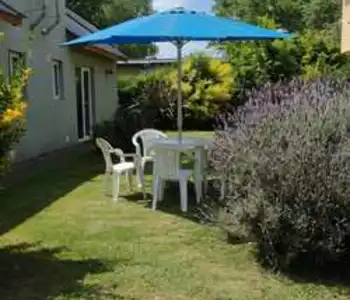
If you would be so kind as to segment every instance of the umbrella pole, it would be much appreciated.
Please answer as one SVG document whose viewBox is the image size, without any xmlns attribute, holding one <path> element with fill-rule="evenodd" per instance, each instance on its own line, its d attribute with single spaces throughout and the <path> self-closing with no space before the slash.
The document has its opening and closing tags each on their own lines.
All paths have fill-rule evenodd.
<svg viewBox="0 0 350 300">
<path fill-rule="evenodd" d="M 182 52 L 183 42 L 178 40 L 175 44 L 177 48 L 177 53 L 178 73 L 178 85 L 177 106 L 177 118 L 178 136 L 180 143 L 182 140 L 183 123 L 182 98 L 182 75 L 183 77 L 182 70 Z"/>
</svg>

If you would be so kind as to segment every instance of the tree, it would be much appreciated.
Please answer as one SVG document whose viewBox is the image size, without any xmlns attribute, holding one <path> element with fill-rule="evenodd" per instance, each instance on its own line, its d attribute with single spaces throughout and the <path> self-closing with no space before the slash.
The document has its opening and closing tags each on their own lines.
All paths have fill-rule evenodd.
<svg viewBox="0 0 350 300">
<path fill-rule="evenodd" d="M 240 92 L 248 91 L 254 87 L 258 87 L 268 82 L 273 82 L 289 80 L 296 76 L 301 76 L 305 78 L 319 77 L 325 75 L 332 75 L 345 66 L 341 72 L 348 74 L 349 65 L 347 56 L 340 53 L 339 44 L 334 38 L 331 31 L 327 29 L 309 29 L 297 34 L 290 40 L 277 40 L 272 42 L 264 41 L 252 41 L 237 43 L 228 43 L 220 44 L 216 46 L 225 51 L 229 61 L 233 68 L 236 78 L 240 85 Z M 257 24 L 264 27 L 274 29 L 278 26 L 275 22 L 267 17 L 261 17 L 257 19 Z"/>
<path fill-rule="evenodd" d="M 268 0 L 263 2 L 255 0 L 215 0 L 215 9 L 217 14 L 229 17 L 235 16 L 262 26 L 273 29 L 282 28 L 294 33 L 295 37 L 291 40 L 282 40 L 271 42 L 258 42 L 226 43 L 219 47 L 225 51 L 237 75 L 242 90 L 258 86 L 268 81 L 275 82 L 281 80 L 287 80 L 295 76 L 314 77 L 332 73 L 347 63 L 348 59 L 340 53 L 339 44 L 339 24 L 341 4 L 339 0 Z"/>
<path fill-rule="evenodd" d="M 103 28 L 106 27 L 143 15 L 148 15 L 153 12 L 151 2 L 150 0 L 108 0 L 106 4 L 102 6 L 102 10 L 103 14 L 99 25 Z M 126 54 L 131 57 L 137 58 L 144 57 L 149 55 L 153 55 L 158 51 L 155 45 L 134 45 L 121 45 L 120 50 Z"/>
<path fill-rule="evenodd" d="M 97 26 L 101 25 L 100 24 L 100 20 L 102 16 L 103 12 L 102 9 L 102 5 L 107 1 L 105 0 L 67 0 L 66 3 L 67 7 L 77 13 L 85 19 Z"/>
<path fill-rule="evenodd" d="M 307 28 L 325 28 L 338 27 L 337 25 L 341 19 L 341 14 L 342 0 L 312 0 L 308 5 L 304 7 L 303 15 L 304 19 L 304 23 Z"/>
<path fill-rule="evenodd" d="M 214 10 L 215 10 L 217 14 L 229 17 L 237 17 L 242 18 L 245 20 L 255 22 L 258 17 L 265 15 L 274 20 L 280 26 L 292 32 L 300 31 L 306 28 L 311 29 L 323 29 L 336 24 L 340 19 L 342 3 L 341 0 L 268 0 L 264 1 L 254 0 L 215 0 Z"/>
<path fill-rule="evenodd" d="M 147 15 L 153 12 L 152 11 L 151 0 L 135 0 L 131 1 L 127 0 L 67 0 L 67 6 L 93 24 L 102 29 L 142 15 Z M 148 55 L 153 55 L 158 51 L 155 45 L 119 45 L 120 50 L 130 57 L 137 58 L 144 57 Z"/>
</svg>

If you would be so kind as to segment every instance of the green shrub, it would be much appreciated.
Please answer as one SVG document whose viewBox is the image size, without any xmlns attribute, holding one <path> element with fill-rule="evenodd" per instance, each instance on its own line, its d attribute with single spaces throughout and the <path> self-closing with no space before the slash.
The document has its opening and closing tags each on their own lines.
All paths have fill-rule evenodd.
<svg viewBox="0 0 350 300">
<path fill-rule="evenodd" d="M 217 174 L 227 174 L 226 181 L 227 185 L 226 196 L 223 203 L 226 207 L 223 218 L 228 229 L 235 234 L 248 236 L 255 239 L 259 257 L 263 263 L 275 269 L 290 269 L 305 260 L 319 266 L 331 262 L 341 262 L 344 257 L 350 254 L 350 155 L 350 121 L 349 85 L 345 83 L 319 79 L 311 82 L 295 80 L 287 84 L 267 85 L 260 91 L 252 93 L 251 99 L 232 116 L 224 121 L 225 128 L 217 133 L 211 161 Z"/>
<path fill-rule="evenodd" d="M 166 74 L 164 70 L 137 76 L 133 81 L 122 81 L 119 85 L 119 106 L 112 120 L 97 125 L 94 130 L 95 136 L 105 137 L 115 146 L 123 149 L 126 151 L 130 151 L 134 150 L 131 141 L 132 136 L 138 131 L 145 128 L 172 129 L 176 129 L 176 114 L 174 113 L 176 97 L 167 80 L 164 79 Z"/>
<path fill-rule="evenodd" d="M 25 112 L 27 105 L 23 96 L 23 92 L 29 76 L 30 70 L 20 68 L 16 71 L 16 75 L 6 79 L 4 74 L 0 71 L 0 176 L 4 176 L 10 165 L 10 160 L 9 153 L 20 140 L 23 136 L 25 132 Z"/>
<path fill-rule="evenodd" d="M 228 108 L 231 101 L 235 86 L 235 80 L 233 70 L 230 64 L 217 59 L 211 58 L 200 54 L 198 55 L 193 55 L 185 60 L 182 67 L 183 71 L 182 89 L 184 105 L 184 109 L 188 112 L 188 117 L 198 120 L 213 119 L 219 114 Z M 177 92 L 178 86 L 178 75 L 176 69 L 168 75 L 173 89 Z"/>
<path fill-rule="evenodd" d="M 212 129 L 214 121 L 218 114 L 231 108 L 231 101 L 235 86 L 235 82 L 231 66 L 227 63 L 222 62 L 216 59 L 211 59 L 202 55 L 198 55 L 186 59 L 183 64 L 183 99 L 184 129 Z M 173 69 L 165 69 L 153 72 L 141 74 L 132 80 L 120 80 L 119 85 L 119 94 L 121 109 L 126 110 L 134 116 L 134 119 L 144 127 L 151 126 L 162 129 L 176 129 L 176 105 L 178 88 L 177 85 L 177 71 Z"/>
</svg>

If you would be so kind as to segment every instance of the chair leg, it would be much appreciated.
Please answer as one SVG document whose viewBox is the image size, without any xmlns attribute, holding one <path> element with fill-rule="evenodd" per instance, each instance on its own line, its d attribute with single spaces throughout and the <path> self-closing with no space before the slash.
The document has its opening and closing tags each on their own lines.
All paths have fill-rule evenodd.
<svg viewBox="0 0 350 300">
<path fill-rule="evenodd" d="M 106 195 L 108 194 L 108 190 L 110 177 L 111 175 L 106 171 L 104 175 L 102 186 L 102 193 Z"/>
<path fill-rule="evenodd" d="M 130 192 L 133 192 L 133 175 L 132 170 L 131 170 L 127 172 L 128 182 Z"/>
<path fill-rule="evenodd" d="M 144 175 L 144 168 L 145 164 L 144 162 L 140 162 L 140 164 L 136 171 L 137 175 L 138 184 L 138 188 L 142 188 L 143 181 Z"/>
<path fill-rule="evenodd" d="M 195 177 L 195 183 L 196 197 L 197 203 L 201 203 L 200 202 L 203 196 L 203 191 L 202 193 L 203 187 L 203 180 L 202 182 L 201 178 L 197 177 L 196 179 Z"/>
<path fill-rule="evenodd" d="M 138 184 L 138 188 L 141 188 L 143 196 L 143 198 L 145 201 L 147 197 L 146 194 L 145 183 L 144 168 L 144 164 L 142 163 L 140 163 L 140 166 L 136 169 L 137 175 Z"/>
<path fill-rule="evenodd" d="M 120 174 L 118 173 L 114 173 L 113 176 L 113 201 L 116 202 L 118 201 L 119 194 L 120 182 Z"/>
<path fill-rule="evenodd" d="M 159 183 L 159 190 L 158 188 L 159 196 L 159 201 L 162 201 L 164 198 L 164 194 L 166 183 L 167 182 L 163 179 L 164 180 L 160 180 Z"/>
<path fill-rule="evenodd" d="M 145 179 L 143 175 L 141 178 L 141 188 L 143 196 L 143 198 L 145 201 L 147 197 L 146 192 Z"/>
<path fill-rule="evenodd" d="M 208 189 L 208 179 L 206 174 L 204 174 L 203 179 L 203 191 L 206 196 Z"/>
<path fill-rule="evenodd" d="M 180 181 L 180 185 L 181 205 L 181 209 L 183 212 L 187 212 L 188 206 L 188 200 L 187 202 L 188 194 L 188 184 L 187 179 L 181 179 Z"/>
<path fill-rule="evenodd" d="M 154 177 L 153 182 L 153 194 L 152 209 L 155 210 L 156 210 L 158 194 L 159 182 L 159 177 Z"/>
</svg>

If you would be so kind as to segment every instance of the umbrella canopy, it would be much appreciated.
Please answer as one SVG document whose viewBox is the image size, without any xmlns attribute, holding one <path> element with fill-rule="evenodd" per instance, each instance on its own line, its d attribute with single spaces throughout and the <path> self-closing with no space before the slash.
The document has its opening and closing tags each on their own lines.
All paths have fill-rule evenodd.
<svg viewBox="0 0 350 300">
<path fill-rule="evenodd" d="M 191 11 L 180 8 L 176 8 L 171 10 L 156 13 L 152 15 L 136 18 L 105 29 L 89 35 L 81 37 L 66 43 L 65 45 L 105 43 L 106 44 L 127 44 L 136 43 L 138 44 L 156 42 L 183 41 L 226 41 L 261 40 L 281 38 L 285 38 L 290 35 L 277 31 L 263 28 L 248 24 L 238 20 L 229 19 L 218 17 L 202 12 Z"/>
<path fill-rule="evenodd" d="M 182 123 L 182 101 L 181 84 L 182 80 L 181 59 L 181 50 L 184 44 L 189 41 L 235 41 L 258 40 L 265 40 L 287 38 L 291 35 L 282 32 L 263 28 L 242 22 L 242 21 L 217 17 L 206 13 L 187 10 L 180 8 L 176 8 L 171 10 L 156 13 L 152 15 L 136 18 L 91 34 L 76 39 L 62 44 L 69 46 L 83 44 L 146 44 L 154 42 L 172 42 L 177 46 L 178 60 L 178 117 L 178 123 L 179 137 L 181 141 Z"/>
</svg>

